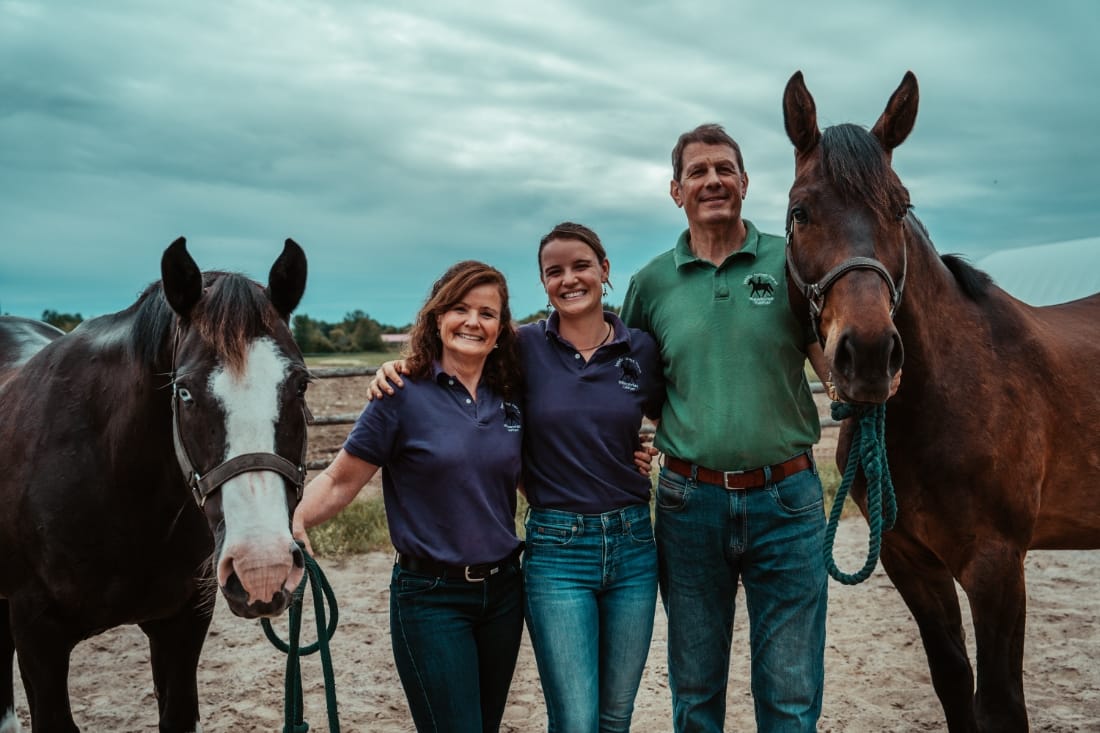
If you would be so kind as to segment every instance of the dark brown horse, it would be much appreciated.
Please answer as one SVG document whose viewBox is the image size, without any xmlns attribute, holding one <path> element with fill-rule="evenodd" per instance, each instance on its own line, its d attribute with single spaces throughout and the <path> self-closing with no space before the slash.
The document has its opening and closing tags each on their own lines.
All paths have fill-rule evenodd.
<svg viewBox="0 0 1100 733">
<path fill-rule="evenodd" d="M 231 611 L 245 617 L 275 615 L 285 610 L 303 574 L 303 557 L 289 531 L 289 516 L 300 496 L 306 423 L 303 397 L 309 375 L 286 322 L 305 289 L 306 261 L 300 247 L 289 240 L 271 270 L 268 288 L 235 273 L 201 273 L 180 238 L 162 255 L 162 281 L 150 286 L 128 310 L 85 322 L 68 335 L 23 319 L 0 318 L 0 704 L 0 731 L 16 730 L 11 659 L 17 650 L 34 732 L 76 732 L 67 690 L 69 655 L 78 642 L 120 624 L 138 624 L 149 638 L 161 733 L 199 731 L 196 667 L 220 587 Z"/>
<path fill-rule="evenodd" d="M 891 154 L 912 131 L 918 107 L 917 79 L 908 72 L 871 131 L 848 123 L 819 131 L 813 100 L 797 72 L 785 88 L 785 128 L 796 149 L 795 180 L 790 192 L 788 216 L 789 282 L 817 327 L 839 395 L 851 402 L 882 403 L 905 357 L 900 388 L 886 406 L 886 446 L 898 502 L 897 527 L 883 535 L 881 562 L 918 623 L 934 684 L 951 731 L 1024 731 L 1028 729 L 1022 682 L 1026 594 L 1023 563 L 1028 549 L 1088 549 L 1100 547 L 1100 314 L 1100 294 L 1056 306 L 1033 308 L 1010 296 L 957 256 L 939 256 L 910 207 L 909 194 L 891 167 Z M 977 687 L 966 647 L 955 581 L 965 590 L 972 611 L 977 655 Z M 843 467 L 852 432 L 845 426 L 837 459 Z M 866 514 L 866 486 L 856 485 L 852 492 Z"/>
</svg>

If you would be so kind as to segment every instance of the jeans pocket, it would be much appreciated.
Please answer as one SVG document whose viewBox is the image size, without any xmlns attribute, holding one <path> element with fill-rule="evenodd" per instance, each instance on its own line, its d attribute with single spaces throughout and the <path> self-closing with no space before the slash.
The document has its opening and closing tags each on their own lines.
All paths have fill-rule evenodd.
<svg viewBox="0 0 1100 733">
<path fill-rule="evenodd" d="M 441 581 L 437 578 L 430 577 L 409 573 L 405 571 L 400 571 L 395 574 L 391 583 L 391 590 L 401 597 L 409 597 L 430 591 L 437 587 Z"/>
<path fill-rule="evenodd" d="M 652 521 L 648 520 L 632 521 L 629 526 L 628 532 L 631 539 L 635 544 L 651 544 L 655 542 Z"/>
<path fill-rule="evenodd" d="M 667 470 L 663 470 L 659 476 L 656 493 L 656 505 L 660 510 L 675 512 L 681 511 L 686 507 L 690 491 L 688 480 L 678 476 L 670 476 Z"/>
<path fill-rule="evenodd" d="M 526 535 L 525 540 L 528 546 L 561 546 L 569 544 L 573 540 L 574 534 L 572 527 L 567 526 L 541 523 L 530 519 L 526 524 Z"/>
<path fill-rule="evenodd" d="M 779 507 L 790 514 L 801 514 L 823 507 L 823 490 L 820 480 L 815 472 L 807 470 L 798 473 L 777 484 L 770 485 L 769 489 Z"/>
</svg>

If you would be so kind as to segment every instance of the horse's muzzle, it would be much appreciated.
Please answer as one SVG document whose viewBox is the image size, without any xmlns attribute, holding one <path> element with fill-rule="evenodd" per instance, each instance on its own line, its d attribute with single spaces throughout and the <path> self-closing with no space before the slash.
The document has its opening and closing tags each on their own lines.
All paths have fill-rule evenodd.
<svg viewBox="0 0 1100 733">
<path fill-rule="evenodd" d="M 237 616 L 248 619 L 279 616 L 288 609 L 293 599 L 293 592 L 284 588 L 275 593 L 273 597 L 265 601 L 258 601 L 250 602 L 249 595 L 241 583 L 237 575 L 232 574 L 225 585 L 220 587 L 221 592 L 232 612 Z"/>
</svg>

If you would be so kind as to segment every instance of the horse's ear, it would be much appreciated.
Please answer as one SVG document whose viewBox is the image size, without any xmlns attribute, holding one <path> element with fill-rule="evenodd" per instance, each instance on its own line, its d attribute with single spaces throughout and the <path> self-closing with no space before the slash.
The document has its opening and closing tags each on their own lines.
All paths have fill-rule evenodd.
<svg viewBox="0 0 1100 733">
<path fill-rule="evenodd" d="M 919 95 L 917 80 L 912 71 L 907 71 L 902 81 L 891 97 L 883 113 L 870 131 L 880 142 L 888 157 L 895 148 L 902 144 L 914 127 L 918 109 Z"/>
<path fill-rule="evenodd" d="M 816 119 L 816 107 L 813 99 L 805 85 L 801 71 L 796 71 L 787 84 L 784 92 L 783 101 L 784 122 L 787 133 L 798 154 L 807 154 L 819 143 L 821 136 Z"/>
<path fill-rule="evenodd" d="M 269 273 L 267 294 L 276 310 L 284 320 L 288 321 L 291 314 L 299 303 L 305 289 L 307 274 L 307 263 L 303 250 L 294 240 L 287 238 L 285 242 L 283 251 L 274 263 Z"/>
<path fill-rule="evenodd" d="M 203 293 L 203 276 L 196 263 L 187 251 L 185 238 L 179 237 L 164 252 L 161 263 L 162 283 L 162 290 L 172 310 L 182 317 L 187 318 Z"/>
</svg>

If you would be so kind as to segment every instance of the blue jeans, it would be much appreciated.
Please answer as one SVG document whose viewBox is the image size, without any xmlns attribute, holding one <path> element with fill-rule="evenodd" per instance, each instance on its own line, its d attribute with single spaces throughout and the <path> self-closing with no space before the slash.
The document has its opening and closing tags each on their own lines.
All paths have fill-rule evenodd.
<svg viewBox="0 0 1100 733">
<path fill-rule="evenodd" d="M 395 662 L 417 730 L 438 733 L 485 733 L 498 731 L 516 663 L 523 626 L 523 584 L 518 561 L 510 562 L 502 572 L 481 582 L 441 579 L 413 573 L 394 566 L 390 588 L 390 633 Z"/>
<path fill-rule="evenodd" d="M 814 467 L 762 488 L 734 491 L 662 470 L 658 481 L 656 534 L 659 550 L 661 591 L 668 618 L 669 681 L 673 699 L 674 730 L 678 733 L 713 733 L 724 730 L 731 639 L 738 577 L 745 590 L 751 650 L 751 685 L 758 731 L 815 732 L 822 705 L 827 584 L 823 553 L 825 523 L 821 483 Z"/>
<path fill-rule="evenodd" d="M 527 548 L 524 561 L 526 593 L 526 617 L 547 706 L 548 730 L 553 733 L 629 732 L 634 702 L 649 650 L 657 595 L 657 560 L 649 505 L 637 505 L 597 515 L 584 515 L 546 509 L 531 509 L 526 522 Z"/>
</svg>

